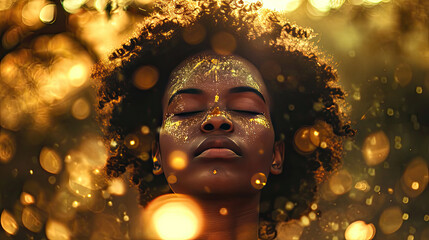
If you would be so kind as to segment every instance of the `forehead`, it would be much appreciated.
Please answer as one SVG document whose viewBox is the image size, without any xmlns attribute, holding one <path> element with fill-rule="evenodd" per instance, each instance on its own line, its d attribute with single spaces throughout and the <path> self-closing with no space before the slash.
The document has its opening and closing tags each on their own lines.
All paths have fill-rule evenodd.
<svg viewBox="0 0 429 240">
<path fill-rule="evenodd" d="M 166 95 L 171 95 L 181 89 L 188 88 L 214 87 L 216 88 L 226 86 L 246 86 L 251 87 L 261 92 L 265 92 L 265 85 L 259 72 L 255 66 L 248 61 L 240 57 L 232 55 L 228 56 L 222 56 L 214 54 L 201 54 L 185 60 L 170 74 L 169 84 L 166 90 Z"/>
</svg>

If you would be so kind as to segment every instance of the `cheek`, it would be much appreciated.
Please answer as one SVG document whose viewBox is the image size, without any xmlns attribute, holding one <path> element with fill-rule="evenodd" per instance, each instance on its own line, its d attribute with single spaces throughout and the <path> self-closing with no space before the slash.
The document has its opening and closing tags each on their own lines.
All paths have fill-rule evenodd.
<svg viewBox="0 0 429 240">
<path fill-rule="evenodd" d="M 246 143 L 243 147 L 246 148 L 245 151 L 247 154 L 246 159 L 251 162 L 255 169 L 263 172 L 268 170 L 271 165 L 273 155 L 274 137 L 274 131 L 271 122 L 266 117 L 262 115 L 258 115 L 251 119 L 245 118 L 238 118 L 237 125 L 238 134 L 241 139 L 241 142 Z"/>
<path fill-rule="evenodd" d="M 174 174 L 183 170 L 188 167 L 190 161 L 193 155 L 193 151 L 190 147 L 198 128 L 198 119 L 174 120 L 171 116 L 165 119 L 163 126 L 162 125 L 160 132 L 159 141 L 161 152 L 161 162 L 167 178 L 169 174 Z"/>
<path fill-rule="evenodd" d="M 162 136 L 169 139 L 173 140 L 176 144 L 180 144 L 187 143 L 192 135 L 193 135 L 199 130 L 198 125 L 200 119 L 195 117 L 190 119 L 182 120 L 177 120 L 173 119 L 174 115 L 172 114 L 164 120 L 163 126 L 161 127 L 160 134 L 160 138 Z"/>
</svg>

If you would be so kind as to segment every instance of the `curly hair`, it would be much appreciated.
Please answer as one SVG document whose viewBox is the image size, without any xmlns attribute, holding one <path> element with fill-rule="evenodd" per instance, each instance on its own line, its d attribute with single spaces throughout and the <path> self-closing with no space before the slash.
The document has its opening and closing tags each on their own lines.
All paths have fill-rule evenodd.
<svg viewBox="0 0 429 240">
<path fill-rule="evenodd" d="M 226 34 L 236 43 L 233 53 L 247 59 L 260 70 L 274 103 L 271 114 L 277 140 L 282 139 L 285 143 L 285 171 L 279 175 L 270 176 L 269 183 L 261 193 L 261 217 L 268 221 L 281 221 L 299 217 L 309 211 L 309 207 L 314 201 L 318 184 L 339 167 L 342 155 L 342 143 L 345 137 L 354 135 L 354 131 L 351 127 L 343 110 L 345 93 L 336 83 L 338 79 L 336 71 L 324 58 L 310 40 L 314 37 L 312 30 L 299 27 L 284 20 L 280 14 L 263 8 L 260 3 L 246 4 L 239 0 L 211 0 L 205 1 L 178 0 L 158 2 L 153 13 L 145 19 L 136 35 L 111 54 L 108 60 L 97 64 L 92 76 L 96 83 L 98 98 L 98 116 L 110 154 L 106 168 L 108 175 L 116 177 L 129 169 L 131 181 L 138 186 L 141 194 L 140 203 L 144 204 L 153 198 L 168 191 L 167 183 L 163 177 L 152 176 L 151 144 L 158 136 L 157 130 L 162 122 L 161 99 L 171 72 L 180 62 L 197 53 L 214 48 L 213 41 L 218 33 Z M 307 127 L 312 127 L 320 132 L 321 143 L 312 152 L 301 152 L 294 142 L 296 132 Z M 133 83 L 134 73 L 143 66 L 150 66 L 157 69 L 159 74 L 157 83 L 151 88 L 143 90 L 136 87 Z M 196 29 L 202 30 L 204 36 L 197 42 L 186 41 L 184 35 Z M 295 208 L 285 210 L 286 201 L 294 202 Z M 147 130 L 141 132 L 142 126 Z"/>
</svg>

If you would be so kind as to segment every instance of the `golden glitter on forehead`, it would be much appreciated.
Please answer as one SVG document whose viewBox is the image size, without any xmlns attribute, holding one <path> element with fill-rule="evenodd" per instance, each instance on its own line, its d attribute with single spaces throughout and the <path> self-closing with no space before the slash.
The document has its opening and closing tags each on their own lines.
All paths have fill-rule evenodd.
<svg viewBox="0 0 429 240">
<path fill-rule="evenodd" d="M 170 95 L 185 87 L 185 86 L 191 82 L 198 83 L 211 74 L 214 74 L 215 82 L 219 82 L 218 76 L 221 74 L 232 77 L 228 79 L 236 79 L 261 92 L 261 87 L 256 78 L 255 74 L 258 70 L 245 60 L 235 56 L 202 55 L 184 61 L 186 62 L 181 65 L 171 74 L 170 79 L 169 91 Z"/>
</svg>

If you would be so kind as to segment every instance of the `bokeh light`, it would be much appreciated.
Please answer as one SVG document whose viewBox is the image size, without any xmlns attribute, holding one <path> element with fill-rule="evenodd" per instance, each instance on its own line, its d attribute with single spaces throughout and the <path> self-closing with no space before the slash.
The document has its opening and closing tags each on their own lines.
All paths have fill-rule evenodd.
<svg viewBox="0 0 429 240">
<path fill-rule="evenodd" d="M 85 119 L 90 115 L 91 111 L 91 107 L 87 100 L 83 98 L 78 98 L 73 104 L 71 110 L 72 115 L 77 119 L 81 120 Z"/>
<path fill-rule="evenodd" d="M 22 214 L 22 224 L 29 230 L 33 232 L 40 232 L 44 224 L 43 219 L 42 213 L 37 208 L 29 206 L 27 206 L 23 209 Z"/>
<path fill-rule="evenodd" d="M 57 174 L 61 171 L 62 167 L 62 161 L 59 155 L 52 149 L 45 147 L 41 150 L 40 154 L 39 159 L 41 167 L 46 171 L 53 174 Z"/>
<path fill-rule="evenodd" d="M 348 226 L 345 232 L 345 239 L 348 240 L 368 240 L 372 239 L 375 235 L 375 230 L 376 232 L 374 225 L 370 223 L 368 224 L 367 224 L 363 221 L 355 221 Z"/>
<path fill-rule="evenodd" d="M 320 132 L 315 129 L 311 127 L 303 127 L 298 130 L 295 134 L 294 139 L 294 145 L 297 149 L 299 151 L 305 154 L 313 152 L 319 145 L 320 143 Z"/>
<path fill-rule="evenodd" d="M 185 29 L 184 30 L 182 34 L 183 34 L 183 39 L 189 44 L 194 45 L 198 44 L 202 42 L 206 36 L 206 32 L 205 28 L 201 25 L 199 24 L 195 24 L 197 25 L 194 25 Z"/>
<path fill-rule="evenodd" d="M 233 53 L 237 46 L 236 40 L 232 34 L 225 32 L 220 32 L 216 34 L 211 38 L 211 45 L 214 51 L 219 54 L 222 55 L 228 55 Z"/>
<path fill-rule="evenodd" d="M 412 160 L 408 165 L 403 174 L 401 178 L 401 186 L 403 191 L 410 197 L 414 198 L 420 195 L 426 188 L 428 184 L 429 177 L 429 173 L 428 166 L 425 160 L 421 157 L 417 157 Z"/>
<path fill-rule="evenodd" d="M 402 210 L 398 207 L 389 207 L 391 208 L 386 208 L 382 213 L 379 219 L 379 226 L 382 232 L 386 234 L 391 234 L 397 231 L 402 225 L 403 221 L 402 214 L 403 216 Z"/>
<path fill-rule="evenodd" d="M 34 198 L 31 194 L 24 192 L 22 192 L 20 198 L 20 200 L 21 204 L 25 205 L 29 205 L 35 203 L 35 199 Z"/>
<path fill-rule="evenodd" d="M 374 166 L 379 164 L 385 161 L 389 154 L 390 150 L 390 142 L 388 138 L 384 132 L 382 131 L 377 131 L 379 132 L 372 133 L 366 137 L 362 147 L 362 153 L 366 163 L 369 166 Z"/>
<path fill-rule="evenodd" d="M 340 171 L 331 176 L 329 180 L 329 186 L 332 192 L 337 195 L 341 195 L 347 193 L 352 188 L 353 180 L 351 174 L 346 170 L 344 169 Z"/>
<path fill-rule="evenodd" d="M 402 87 L 404 87 L 409 84 L 412 79 L 412 71 L 411 67 L 407 64 L 400 64 L 395 68 L 394 77 L 395 81 L 399 83 Z"/>
<path fill-rule="evenodd" d="M 65 10 L 70 13 L 76 13 L 87 0 L 65 0 L 61 2 Z"/>
<path fill-rule="evenodd" d="M 60 222 L 53 220 L 49 219 L 51 220 L 48 220 L 45 227 L 46 235 L 48 239 L 63 240 L 67 240 L 71 239 L 71 232 L 68 227 Z"/>
<path fill-rule="evenodd" d="M 55 21 L 56 13 L 56 5 L 54 4 L 47 4 L 42 8 L 40 12 L 39 17 L 42 22 L 46 24 L 50 24 L 54 22 Z"/>
<path fill-rule="evenodd" d="M 6 210 L 3 210 L 0 217 L 0 222 L 2 227 L 8 234 L 15 235 L 19 228 L 19 226 L 13 215 Z"/>
<path fill-rule="evenodd" d="M 187 155 L 182 151 L 180 151 L 176 150 L 178 151 L 173 151 L 169 156 L 168 158 L 168 162 L 171 167 L 172 168 L 176 170 L 182 170 L 187 167 L 189 161 Z"/>
<path fill-rule="evenodd" d="M 201 211 L 198 205 L 190 198 L 184 195 L 176 194 L 168 194 L 157 198 L 152 201 L 144 212 L 144 216 L 147 228 L 148 237 L 166 239 L 191 239 L 199 233 L 203 225 Z M 154 236 L 155 232 L 158 236 Z"/>
<path fill-rule="evenodd" d="M 108 184 L 107 192 L 110 194 L 115 195 L 119 195 L 117 196 L 124 195 L 126 192 L 126 188 L 124 180 L 121 178 L 115 178 L 111 180 L 110 180 Z"/>
<path fill-rule="evenodd" d="M 254 3 L 259 1 L 262 2 L 264 8 L 266 8 L 278 11 L 290 12 L 294 11 L 302 4 L 303 0 L 246 0 L 249 2 L 254 2 Z"/>
<path fill-rule="evenodd" d="M 11 134 L 8 133 L 4 131 L 1 131 L 0 134 L 0 163 L 8 163 L 13 157 L 15 155 L 16 147 L 15 141 Z"/>
<path fill-rule="evenodd" d="M 252 188 L 258 189 L 258 190 L 263 188 L 266 184 L 267 182 L 267 178 L 265 174 L 260 172 L 253 175 L 250 180 L 251 184 L 254 187 Z"/>
<path fill-rule="evenodd" d="M 304 229 L 304 228 L 300 222 L 296 220 L 291 220 L 293 221 L 285 222 L 281 222 L 276 226 L 277 234 L 277 239 L 287 240 L 291 240 L 300 239 L 301 236 Z"/>
<path fill-rule="evenodd" d="M 154 66 L 143 66 L 136 70 L 136 71 L 133 76 L 133 82 L 136 87 L 140 89 L 145 90 L 152 88 L 157 82 L 159 77 L 159 73 L 157 68 Z"/>
</svg>

